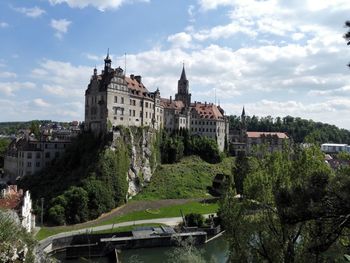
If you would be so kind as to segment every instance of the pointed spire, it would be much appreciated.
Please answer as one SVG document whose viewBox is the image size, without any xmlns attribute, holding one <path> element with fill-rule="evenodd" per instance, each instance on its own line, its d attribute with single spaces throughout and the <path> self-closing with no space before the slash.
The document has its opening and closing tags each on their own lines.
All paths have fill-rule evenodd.
<svg viewBox="0 0 350 263">
<path fill-rule="evenodd" d="M 243 108 L 241 116 L 245 116 L 245 107 L 243 105 Z"/>
<path fill-rule="evenodd" d="M 109 56 L 109 49 L 108 47 L 106 59 L 110 59 Z"/>
<path fill-rule="evenodd" d="M 185 70 L 185 63 L 183 63 L 183 67 L 180 79 L 183 80 L 187 80 Z"/>
</svg>

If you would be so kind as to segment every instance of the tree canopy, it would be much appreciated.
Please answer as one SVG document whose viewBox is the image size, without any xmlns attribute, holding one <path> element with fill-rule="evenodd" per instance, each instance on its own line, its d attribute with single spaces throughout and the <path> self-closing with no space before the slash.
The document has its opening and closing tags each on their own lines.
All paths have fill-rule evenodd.
<svg viewBox="0 0 350 263">
<path fill-rule="evenodd" d="M 323 156 L 317 147 L 306 149 L 296 148 L 292 150 L 265 155 L 261 158 L 249 157 L 248 163 L 251 168 L 247 170 L 243 177 L 243 199 L 234 198 L 237 186 L 229 187 L 220 204 L 220 215 L 224 224 L 229 242 L 232 262 L 303 262 L 307 259 L 312 262 L 327 262 L 342 258 L 347 248 L 341 244 L 349 242 L 348 228 L 350 224 L 350 206 L 348 202 L 350 195 L 350 168 L 343 168 L 334 173 L 325 163 Z"/>
<path fill-rule="evenodd" d="M 278 117 L 274 118 L 270 116 L 260 117 L 254 116 L 246 116 L 247 131 L 274 132 L 285 132 L 297 143 L 312 143 L 321 144 L 326 142 L 341 143 L 345 143 L 350 144 L 350 131 L 345 129 L 341 129 L 334 125 L 327 124 L 304 119 L 297 117 L 287 116 L 282 118 Z M 236 130 L 240 130 L 240 117 L 231 114 L 230 119 L 230 129 Z"/>
</svg>

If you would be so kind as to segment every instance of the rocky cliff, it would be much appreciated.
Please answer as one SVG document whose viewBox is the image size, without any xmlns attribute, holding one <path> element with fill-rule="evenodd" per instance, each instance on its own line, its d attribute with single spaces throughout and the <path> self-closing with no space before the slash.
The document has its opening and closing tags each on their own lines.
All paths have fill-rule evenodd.
<svg viewBox="0 0 350 263">
<path fill-rule="evenodd" d="M 117 142 L 120 138 L 127 144 L 130 158 L 130 167 L 126 176 L 129 184 L 127 197 L 130 198 L 140 192 L 143 186 L 149 182 L 150 182 L 152 175 L 160 159 L 159 150 L 159 136 L 157 130 L 149 127 L 129 127 L 125 128 L 119 128 L 113 131 L 113 142 L 111 146 L 118 152 Z"/>
</svg>

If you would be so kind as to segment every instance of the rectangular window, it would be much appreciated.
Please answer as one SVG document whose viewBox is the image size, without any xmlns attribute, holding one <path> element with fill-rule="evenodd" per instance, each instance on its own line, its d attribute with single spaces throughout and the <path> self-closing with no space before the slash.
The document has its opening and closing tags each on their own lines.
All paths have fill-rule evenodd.
<svg viewBox="0 0 350 263">
<path fill-rule="evenodd" d="M 141 110 L 140 112 L 140 116 L 142 119 L 142 115 L 143 115 Z"/>
<path fill-rule="evenodd" d="M 114 96 L 114 103 L 117 103 L 118 101 L 118 97 L 116 96 Z"/>
<path fill-rule="evenodd" d="M 121 104 L 124 104 L 124 97 L 121 97 Z"/>
<path fill-rule="evenodd" d="M 31 161 L 30 163 L 29 161 L 27 164 L 27 167 L 31 167 L 32 165 Z"/>
<path fill-rule="evenodd" d="M 50 158 L 50 152 L 46 152 L 45 154 L 45 158 Z"/>
<path fill-rule="evenodd" d="M 41 153 L 39 152 L 36 153 L 36 157 L 37 159 L 41 158 Z"/>
<path fill-rule="evenodd" d="M 148 112 L 146 112 L 146 118 L 148 118 Z"/>
<path fill-rule="evenodd" d="M 27 154 L 27 158 L 30 159 L 32 158 L 32 153 L 28 152 Z"/>
<path fill-rule="evenodd" d="M 133 117 L 135 117 L 136 112 L 137 111 L 133 110 Z"/>
<path fill-rule="evenodd" d="M 59 156 L 59 152 L 55 152 L 55 157 L 58 158 Z"/>
<path fill-rule="evenodd" d="M 129 110 L 129 116 L 133 115 L 132 114 L 132 110 L 130 108 Z"/>
<path fill-rule="evenodd" d="M 36 162 L 36 167 L 40 167 L 40 162 Z"/>
<path fill-rule="evenodd" d="M 148 108 L 148 102 L 146 102 L 145 105 L 146 108 Z"/>
</svg>

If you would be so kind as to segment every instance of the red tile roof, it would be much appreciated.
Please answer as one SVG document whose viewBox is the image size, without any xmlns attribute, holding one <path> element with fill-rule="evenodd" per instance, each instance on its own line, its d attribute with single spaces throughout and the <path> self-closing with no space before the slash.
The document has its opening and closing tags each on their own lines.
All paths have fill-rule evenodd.
<svg viewBox="0 0 350 263">
<path fill-rule="evenodd" d="M 125 77 L 125 81 L 127 82 L 128 89 L 129 88 L 132 90 L 139 91 L 141 94 L 138 95 L 142 95 L 142 93 L 147 92 L 148 94 L 148 92 L 147 88 L 142 84 L 144 83 L 139 83 L 136 79 L 128 78 L 130 77 Z"/>
<path fill-rule="evenodd" d="M 223 119 L 224 116 L 222 114 L 217 106 L 213 104 L 209 104 L 197 102 L 193 103 L 191 105 L 195 110 L 200 117 L 200 118 L 211 119 Z"/>
<path fill-rule="evenodd" d="M 17 209 L 19 206 L 21 202 L 21 197 L 19 195 L 15 195 L 8 198 L 4 198 L 0 199 L 0 208 L 9 209 Z"/>
<path fill-rule="evenodd" d="M 254 132 L 247 132 L 247 136 L 250 138 L 259 138 L 263 136 L 276 136 L 280 139 L 287 139 L 289 138 L 286 133 L 280 132 L 256 132 L 252 131 Z"/>
<path fill-rule="evenodd" d="M 169 109 L 173 109 L 180 110 L 184 108 L 184 103 L 181 101 L 176 101 L 174 100 L 170 101 L 170 99 L 161 98 L 160 102 L 161 106 L 163 106 L 165 108 Z"/>
</svg>

